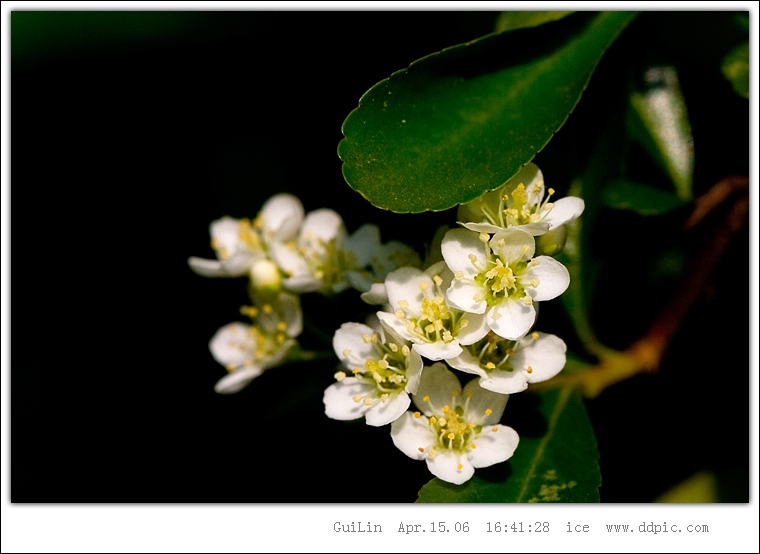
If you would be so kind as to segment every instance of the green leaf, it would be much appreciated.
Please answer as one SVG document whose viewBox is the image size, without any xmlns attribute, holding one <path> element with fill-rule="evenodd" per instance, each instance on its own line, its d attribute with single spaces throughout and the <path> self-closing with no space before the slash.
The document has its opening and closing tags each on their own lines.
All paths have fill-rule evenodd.
<svg viewBox="0 0 760 554">
<path fill-rule="evenodd" d="M 745 42 L 734 49 L 725 58 L 721 67 L 723 74 L 731 84 L 735 92 L 745 98 L 749 98 L 749 43 Z"/>
<path fill-rule="evenodd" d="M 690 200 L 692 196 L 692 183 L 694 163 L 694 152 L 692 134 L 685 103 L 682 95 L 676 70 L 671 66 L 651 66 L 643 73 L 643 88 L 632 92 L 630 99 L 630 108 L 628 122 L 628 128 L 632 138 L 637 139 L 669 177 L 675 186 L 676 194 L 683 200 Z"/>
<path fill-rule="evenodd" d="M 535 27 L 543 24 L 561 19 L 574 12 L 572 11 L 543 11 L 539 12 L 533 11 L 504 11 L 499 16 L 496 25 L 496 32 L 501 32 L 524 28 Z"/>
<path fill-rule="evenodd" d="M 372 87 L 360 100 L 359 107 L 350 113 L 343 125 L 344 138 L 338 148 L 346 181 L 375 206 L 401 213 L 443 210 L 477 198 L 486 191 L 496 188 L 513 176 L 541 150 L 563 124 L 578 101 L 603 53 L 635 15 L 629 12 L 607 12 L 595 14 L 581 13 L 538 27 L 491 35 L 429 55 Z"/>
<path fill-rule="evenodd" d="M 520 442 L 513 456 L 507 463 L 511 469 L 507 476 L 500 475 L 498 466 L 477 470 L 475 476 L 463 485 L 454 485 L 435 478 L 421 488 L 417 502 L 456 503 L 470 502 L 491 503 L 514 502 L 599 502 L 598 487 L 602 484 L 598 463 L 598 454 L 595 437 L 583 403 L 578 393 L 569 388 L 549 391 L 538 396 L 537 412 L 525 419 L 527 429 L 538 420 L 546 423 L 541 433 L 524 432 L 523 427 L 513 424 L 515 429 L 520 435 Z"/>
<path fill-rule="evenodd" d="M 684 205 L 685 202 L 673 194 L 669 192 L 654 188 L 648 185 L 624 180 L 618 180 L 609 184 L 603 191 L 603 203 L 610 208 L 632 210 L 642 215 L 658 215 Z"/>
<path fill-rule="evenodd" d="M 714 503 L 718 501 L 718 490 L 717 479 L 713 473 L 703 471 L 694 475 L 670 489 L 657 498 L 654 502 L 663 503 Z"/>
</svg>

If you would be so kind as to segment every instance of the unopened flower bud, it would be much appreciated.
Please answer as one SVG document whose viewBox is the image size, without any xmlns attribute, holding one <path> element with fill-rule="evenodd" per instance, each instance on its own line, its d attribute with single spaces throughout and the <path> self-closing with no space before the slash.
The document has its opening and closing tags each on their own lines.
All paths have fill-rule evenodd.
<svg viewBox="0 0 760 554">
<path fill-rule="evenodd" d="M 281 277 L 278 267 L 271 260 L 265 259 L 260 259 L 253 263 L 250 273 L 251 281 L 254 288 L 258 290 L 278 291 L 281 287 Z"/>
<path fill-rule="evenodd" d="M 552 229 L 540 236 L 536 237 L 536 255 L 540 255 L 555 256 L 563 250 L 567 237 L 566 225 L 561 225 Z"/>
</svg>

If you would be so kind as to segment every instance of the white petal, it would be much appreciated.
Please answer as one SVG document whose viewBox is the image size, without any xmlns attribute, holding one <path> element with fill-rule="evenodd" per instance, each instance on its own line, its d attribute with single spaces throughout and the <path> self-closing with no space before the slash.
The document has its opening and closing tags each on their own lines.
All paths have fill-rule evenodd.
<svg viewBox="0 0 760 554">
<path fill-rule="evenodd" d="M 323 281 L 315 277 L 308 275 L 301 275 L 297 276 L 293 276 L 283 280 L 283 287 L 292 292 L 300 294 L 311 292 L 319 291 L 324 285 Z"/>
<path fill-rule="evenodd" d="M 531 265 L 520 278 L 520 282 L 525 287 L 525 291 L 536 301 L 541 301 L 550 300 L 562 294 L 568 288 L 570 281 L 570 276 L 566 267 L 562 264 L 553 258 L 548 256 L 539 256 L 533 259 L 537 262 L 537 265 Z M 537 287 L 530 286 L 530 281 L 536 277 L 539 283 Z"/>
<path fill-rule="evenodd" d="M 280 365 L 287 356 L 291 348 L 297 344 L 297 341 L 292 339 L 288 339 L 279 346 L 277 350 L 272 353 L 261 361 L 262 369 L 268 369 Z"/>
<path fill-rule="evenodd" d="M 416 343 L 412 346 L 418 353 L 427 358 L 434 361 L 447 359 L 458 355 L 463 351 L 457 340 L 446 343 L 447 342 L 439 341 L 432 343 Z"/>
<path fill-rule="evenodd" d="M 375 387 L 370 384 L 359 381 L 355 378 L 349 377 L 331 385 L 324 391 L 323 402 L 325 406 L 325 414 L 330 418 L 338 420 L 350 420 L 357 419 L 365 415 L 370 407 L 361 402 L 354 401 L 353 398 L 356 394 L 363 396 L 370 395 L 374 395 L 376 391 Z"/>
<path fill-rule="evenodd" d="M 467 349 L 463 349 L 462 353 L 458 356 L 445 360 L 452 367 L 460 370 L 466 373 L 478 375 L 483 378 L 487 378 L 487 373 L 480 365 L 477 359 Z"/>
<path fill-rule="evenodd" d="M 418 337 L 414 334 L 409 332 L 406 328 L 405 320 L 398 319 L 395 314 L 384 312 L 377 312 L 377 317 L 384 323 L 390 327 L 402 338 L 407 341 L 418 340 Z"/>
<path fill-rule="evenodd" d="M 270 245 L 270 254 L 274 262 L 287 274 L 293 276 L 310 275 L 310 268 L 303 256 L 294 248 L 289 247 L 285 244 L 277 242 Z"/>
<path fill-rule="evenodd" d="M 418 253 L 411 247 L 399 241 L 390 241 L 375 251 L 375 255 L 372 260 L 372 269 L 377 279 L 384 279 L 387 274 L 401 267 L 407 266 L 416 267 L 420 266 L 420 258 Z"/>
<path fill-rule="evenodd" d="M 464 278 L 460 280 L 454 279 L 446 292 L 446 297 L 450 306 L 465 312 L 477 314 L 481 314 L 485 312 L 487 308 L 487 304 L 485 300 L 486 291 L 484 286 L 469 278 Z"/>
<path fill-rule="evenodd" d="M 372 305 L 382 305 L 388 303 L 389 301 L 386 288 L 384 283 L 373 283 L 368 292 L 365 292 L 360 295 L 362 300 L 366 303 Z"/>
<path fill-rule="evenodd" d="M 302 203 L 296 196 L 286 193 L 282 193 L 273 196 L 263 205 L 259 215 L 261 217 L 264 239 L 268 242 L 276 241 L 285 242 L 295 239 L 299 228 L 304 218 L 304 211 Z"/>
<path fill-rule="evenodd" d="M 350 371 L 357 367 L 363 371 L 365 361 L 369 358 L 377 358 L 377 346 L 373 343 L 364 341 L 363 336 L 367 335 L 371 337 L 375 332 L 372 328 L 361 323 L 350 322 L 342 324 L 335 333 L 333 339 L 333 344 L 334 350 L 337 356 Z"/>
<path fill-rule="evenodd" d="M 350 286 L 363 293 L 370 291 L 372 286 L 374 284 L 374 277 L 370 272 L 365 270 L 361 271 L 357 270 L 345 270 L 343 276 Z"/>
<path fill-rule="evenodd" d="M 409 396 L 405 391 L 400 393 L 391 395 L 386 401 L 378 401 L 365 413 L 367 425 L 379 427 L 391 423 L 399 418 L 405 413 L 411 402 Z"/>
<path fill-rule="evenodd" d="M 210 235 L 218 250 L 223 249 L 229 255 L 231 255 L 241 248 L 245 248 L 240 238 L 240 220 L 226 216 L 214 221 L 210 225 Z"/>
<path fill-rule="evenodd" d="M 198 274 L 205 277 L 230 277 L 221 261 L 217 260 L 206 259 L 195 257 L 190 257 L 188 260 L 188 264 L 193 271 Z"/>
<path fill-rule="evenodd" d="M 427 451 L 436 444 L 437 438 L 432 426 L 428 423 L 428 417 L 422 416 L 416 419 L 410 411 L 403 414 L 391 424 L 391 437 L 395 446 L 405 454 L 411 458 L 419 460 L 424 459 L 427 455 Z"/>
<path fill-rule="evenodd" d="M 535 307 L 532 305 L 527 305 L 520 300 L 516 300 L 511 298 L 506 298 L 487 313 L 487 322 L 490 328 L 498 335 L 505 339 L 514 340 L 521 337 L 526 334 L 534 323 L 536 316 Z M 492 318 L 495 311 L 502 316 L 497 319 Z"/>
<path fill-rule="evenodd" d="M 464 394 L 473 393 L 468 402 L 465 417 L 468 422 L 484 425 L 492 425 L 498 423 L 502 416 L 508 400 L 508 395 L 497 393 L 481 388 L 477 380 L 472 380 L 465 385 Z"/>
<path fill-rule="evenodd" d="M 331 240 L 338 238 L 340 234 L 345 232 L 342 219 L 338 213 L 331 209 L 324 208 L 315 210 L 306 215 L 301 230 L 300 236 L 308 242 L 312 242 L 314 238 L 319 239 L 325 243 Z"/>
<path fill-rule="evenodd" d="M 231 366 L 240 367 L 247 361 L 252 360 L 257 345 L 255 340 L 249 333 L 250 325 L 235 322 L 225 325 L 216 332 L 209 343 L 209 348 L 213 357 L 217 362 L 226 367 Z"/>
<path fill-rule="evenodd" d="M 577 218 L 583 213 L 585 206 L 584 200 L 580 198 L 569 196 L 561 199 L 553 203 L 553 207 L 549 211 L 542 221 L 548 223 L 553 229 Z"/>
<path fill-rule="evenodd" d="M 452 229 L 445 234 L 441 246 L 441 252 L 448 267 L 454 273 L 461 271 L 465 277 L 474 277 L 487 267 L 487 263 L 484 245 L 479 238 L 479 233 L 464 229 Z"/>
<path fill-rule="evenodd" d="M 467 456 L 451 451 L 438 452 L 433 458 L 428 457 L 426 460 L 428 468 L 432 474 L 442 480 L 458 485 L 468 481 L 474 474 L 474 468 Z"/>
<path fill-rule="evenodd" d="M 491 249 L 498 254 L 506 265 L 521 261 L 528 260 L 532 257 L 535 251 L 535 241 L 532 235 L 518 227 L 510 227 L 510 228 L 499 232 L 494 235 L 490 242 Z M 499 245 L 503 240 L 503 246 Z"/>
<path fill-rule="evenodd" d="M 525 371 L 494 369 L 489 372 L 479 380 L 479 384 L 483 389 L 504 395 L 514 394 L 526 390 L 528 382 Z"/>
<path fill-rule="evenodd" d="M 228 374 L 220 379 L 215 385 L 214 390 L 220 394 L 230 394 L 237 393 L 248 385 L 254 379 L 264 371 L 261 368 L 256 366 L 242 368 Z"/>
<path fill-rule="evenodd" d="M 558 374 L 564 367 L 566 363 L 566 345 L 562 339 L 552 334 L 538 333 L 538 338 L 534 339 L 529 335 L 517 342 L 514 354 L 508 359 L 515 372 L 522 374 L 529 383 L 541 382 L 551 378 Z M 529 366 L 532 370 L 529 374 L 527 371 Z"/>
<path fill-rule="evenodd" d="M 472 440 L 477 447 L 469 452 L 468 457 L 474 467 L 480 468 L 490 466 L 505 461 L 511 457 L 515 451 L 519 443 L 519 437 L 516 431 L 510 427 L 500 425 L 496 425 L 497 431 L 493 433 L 492 428 L 485 428 Z"/>
<path fill-rule="evenodd" d="M 416 406 L 427 416 L 444 414 L 443 409 L 444 405 L 454 406 L 456 397 L 461 393 L 461 385 L 455 374 L 447 368 L 445 364 L 439 362 L 423 368 L 420 384 L 417 392 L 413 397 Z M 424 401 L 424 396 L 429 396 L 429 401 Z"/>
<path fill-rule="evenodd" d="M 423 290 L 420 288 L 421 282 L 426 291 L 432 291 L 434 284 L 431 277 L 418 269 L 410 267 L 404 267 L 388 274 L 385 281 L 385 285 L 390 304 L 393 306 L 394 310 L 399 309 L 399 301 L 406 301 L 410 310 L 414 313 L 418 314 L 421 308 L 423 296 Z"/>
<path fill-rule="evenodd" d="M 462 345 L 468 345 L 473 344 L 486 336 L 489 331 L 487 320 L 488 313 L 478 314 L 468 313 L 459 320 L 459 324 L 461 325 L 462 320 L 467 320 L 467 325 L 463 328 L 459 327 L 456 331 L 455 335 L 458 341 Z"/>
<path fill-rule="evenodd" d="M 422 370 L 424 365 L 421 357 L 419 353 L 413 349 L 411 349 L 407 362 L 407 368 L 406 372 L 407 382 L 405 389 L 408 393 L 416 393 L 418 389 Z"/>
<path fill-rule="evenodd" d="M 529 223 L 527 224 L 511 227 L 513 228 L 522 230 L 527 232 L 533 236 L 539 236 L 545 234 L 550 228 L 550 224 L 542 221 L 542 222 Z"/>
<path fill-rule="evenodd" d="M 504 229 L 503 227 L 498 226 L 488 223 L 478 223 L 466 222 L 458 221 L 458 223 L 467 229 L 478 232 L 478 233 L 483 232 L 487 233 L 492 234 Z"/>
<path fill-rule="evenodd" d="M 373 224 L 364 224 L 349 237 L 345 240 L 344 249 L 352 253 L 356 264 L 355 268 L 362 268 L 368 265 L 380 247 L 380 231 L 378 226 Z"/>
</svg>

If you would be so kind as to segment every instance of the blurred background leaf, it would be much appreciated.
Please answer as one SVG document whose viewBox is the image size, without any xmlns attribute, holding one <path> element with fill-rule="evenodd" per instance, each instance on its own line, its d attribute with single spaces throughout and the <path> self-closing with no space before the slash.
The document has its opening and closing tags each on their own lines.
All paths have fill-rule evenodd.
<svg viewBox="0 0 760 554">
<path fill-rule="evenodd" d="M 603 191 L 603 201 L 606 206 L 615 209 L 623 209 L 632 210 L 641 215 L 658 215 L 684 205 L 684 201 L 672 193 L 658 189 L 648 185 L 625 180 L 617 180 L 608 184 Z"/>
<path fill-rule="evenodd" d="M 749 43 L 747 42 L 738 46 L 727 55 L 723 62 L 721 69 L 725 77 L 731 84 L 735 92 L 745 98 L 749 98 L 749 74 L 750 70 L 749 63 Z"/>
<path fill-rule="evenodd" d="M 575 12 L 571 11 L 505 11 L 500 14 L 496 24 L 496 32 L 500 32 L 509 31 L 522 28 L 534 27 L 549 22 L 559 20 Z"/>
</svg>

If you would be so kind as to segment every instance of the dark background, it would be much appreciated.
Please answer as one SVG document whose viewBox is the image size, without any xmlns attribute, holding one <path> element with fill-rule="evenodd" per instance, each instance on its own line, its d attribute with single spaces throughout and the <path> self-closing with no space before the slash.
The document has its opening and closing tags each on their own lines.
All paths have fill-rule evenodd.
<svg viewBox="0 0 760 554">
<path fill-rule="evenodd" d="M 411 502 L 430 476 L 424 464 L 408 459 L 392 445 L 387 429 L 329 420 L 323 414 L 322 392 L 333 380 L 335 361 L 304 363 L 268 371 L 237 396 L 217 396 L 212 386 L 226 372 L 209 355 L 207 343 L 218 327 L 240 318 L 238 306 L 247 303 L 244 279 L 205 279 L 190 272 L 187 256 L 212 257 L 207 225 L 221 216 L 253 217 L 267 198 L 280 190 L 298 194 L 307 211 L 327 206 L 340 212 L 350 232 L 368 220 L 380 224 L 384 241 L 400 238 L 422 250 L 439 224 L 454 224 L 453 212 L 401 215 L 377 211 L 343 181 L 337 150 L 343 121 L 369 87 L 424 55 L 492 32 L 497 14 L 485 12 L 51 12 L 11 13 L 11 498 L 12 502 Z M 647 502 L 700 469 L 715 472 L 726 486 L 722 500 L 747 501 L 749 456 L 749 321 L 748 306 L 749 244 L 747 232 L 735 242 L 670 349 L 659 374 L 640 376 L 615 386 L 587 405 L 598 438 L 604 502 Z M 718 51 L 683 51 L 669 42 L 667 29 L 685 20 L 677 14 L 647 14 L 636 21 L 605 57 L 576 111 L 536 161 L 561 197 L 588 151 L 605 106 L 614 107 L 605 86 L 625 86 L 628 66 L 637 50 L 634 29 L 677 60 L 692 121 L 697 155 L 695 190 L 699 194 L 724 175 L 748 173 L 748 107 L 719 76 L 704 81 L 700 70 Z M 653 288 L 664 295 L 678 287 L 677 277 L 643 271 L 628 254 L 655 244 L 664 260 L 670 250 L 688 255 L 707 237 L 703 234 L 684 239 L 679 230 L 689 210 L 653 220 L 622 212 L 603 212 L 595 248 L 606 256 L 599 294 L 609 293 L 606 309 L 593 313 L 603 342 L 621 349 L 638 337 L 655 314 L 639 300 Z M 333 299 L 304 295 L 304 312 L 329 337 L 350 313 L 368 313 L 353 290 Z M 542 305 L 542 330 L 557 333 L 578 348 L 560 302 Z M 710 14 L 686 14 L 696 35 L 709 23 Z M 301 336 L 304 347 L 324 348 L 314 332 Z M 516 394 L 507 409 L 518 411 L 522 401 Z M 641 153 L 641 173 L 651 169 Z"/>
</svg>

